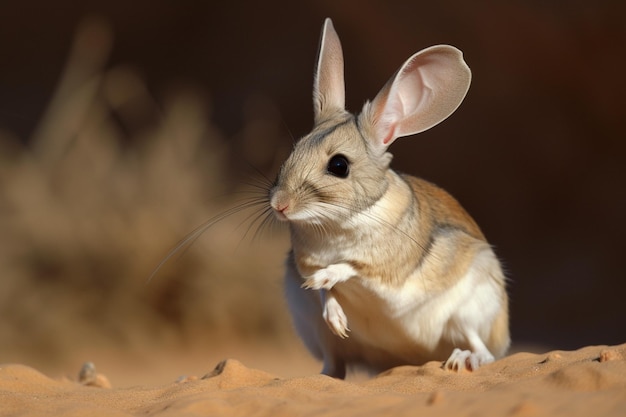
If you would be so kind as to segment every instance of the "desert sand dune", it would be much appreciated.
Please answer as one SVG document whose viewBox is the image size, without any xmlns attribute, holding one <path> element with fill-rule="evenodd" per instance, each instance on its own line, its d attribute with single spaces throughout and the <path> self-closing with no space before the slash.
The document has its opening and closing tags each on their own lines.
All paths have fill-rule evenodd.
<svg viewBox="0 0 626 417">
<path fill-rule="evenodd" d="M 452 373 L 441 369 L 439 362 L 430 362 L 422 366 L 408 366 L 395 368 L 369 379 L 341 381 L 321 375 L 286 378 L 248 367 L 234 359 L 224 360 L 204 376 L 183 378 L 169 384 L 153 386 L 146 385 L 124 388 L 89 386 L 67 378 L 53 379 L 27 366 L 16 364 L 0 366 L 0 416 L 26 416 L 45 415 L 68 416 L 88 415 L 95 416 L 186 416 L 209 415 L 248 416 L 282 416 L 305 415 L 327 416 L 410 415 L 437 416 L 458 415 L 561 416 L 623 416 L 626 412 L 626 344 L 618 346 L 592 346 L 573 351 L 554 351 L 543 354 L 517 353 L 473 372 Z M 100 380 L 94 384 L 107 386 L 106 376 L 100 375 Z"/>
</svg>

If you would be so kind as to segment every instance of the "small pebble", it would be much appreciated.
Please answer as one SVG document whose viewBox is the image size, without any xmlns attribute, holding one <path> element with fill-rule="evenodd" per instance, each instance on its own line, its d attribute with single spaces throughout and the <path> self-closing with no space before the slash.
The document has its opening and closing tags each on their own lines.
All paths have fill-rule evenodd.
<svg viewBox="0 0 626 417">
<path fill-rule="evenodd" d="M 555 353 L 553 352 L 548 355 L 547 361 L 549 362 L 553 362 L 557 361 L 563 357 L 560 353 Z"/>
<path fill-rule="evenodd" d="M 202 379 L 206 379 L 214 377 L 220 375 L 224 370 L 227 364 L 228 360 L 223 360 L 217 364 L 213 371 L 203 376 Z"/>
<path fill-rule="evenodd" d="M 112 387 L 107 377 L 103 375 L 96 372 L 95 365 L 91 362 L 85 362 L 81 368 L 78 375 L 78 381 L 81 385 L 100 388 L 110 388 Z"/>
<path fill-rule="evenodd" d="M 544 364 L 550 362 L 555 362 L 560 360 L 561 358 L 562 360 L 562 356 L 560 353 L 554 352 L 552 352 L 548 354 L 548 356 L 542 361 L 538 363 L 540 364 Z"/>
<path fill-rule="evenodd" d="M 91 362 L 85 362 L 81 368 L 78 375 L 78 380 L 81 384 L 86 385 L 92 382 L 96 379 L 96 372 L 95 365 Z"/>
<path fill-rule="evenodd" d="M 198 380 L 198 377 L 196 376 L 192 376 L 182 375 L 174 382 L 179 383 L 185 383 Z"/>
<path fill-rule="evenodd" d="M 598 361 L 602 363 L 603 362 L 618 360 L 624 359 L 623 358 L 620 352 L 614 349 L 606 349 L 601 351 L 599 356 Z"/>
</svg>

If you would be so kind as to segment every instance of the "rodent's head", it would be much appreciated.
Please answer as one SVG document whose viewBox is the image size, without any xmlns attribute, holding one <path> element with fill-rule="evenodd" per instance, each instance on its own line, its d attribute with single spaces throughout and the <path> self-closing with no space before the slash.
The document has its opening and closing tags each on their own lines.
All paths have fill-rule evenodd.
<svg viewBox="0 0 626 417">
<path fill-rule="evenodd" d="M 275 185 L 270 192 L 270 203 L 278 219 L 311 224 L 340 223 L 370 206 L 383 195 L 387 187 L 386 175 L 392 157 L 386 150 L 396 138 L 424 131 L 444 120 L 460 105 L 469 88 L 471 72 L 463 60 L 461 52 L 454 47 L 443 45 L 427 48 L 415 54 L 406 61 L 372 101 L 366 103 L 358 116 L 353 116 L 345 110 L 345 91 L 343 71 L 343 56 L 340 42 L 330 19 L 326 19 L 322 34 L 315 76 L 313 97 L 315 118 L 314 129 L 297 143 L 292 153 L 282 167 Z"/>
<path fill-rule="evenodd" d="M 392 155 L 385 153 L 381 155 L 376 153 L 359 127 L 359 119 L 344 111 L 332 119 L 317 125 L 313 131 L 298 142 L 292 153 L 282 166 L 275 186 L 271 191 L 271 205 L 279 219 L 294 222 L 302 222 L 314 224 L 346 221 L 353 213 L 359 212 L 376 202 L 386 190 L 386 175 Z"/>
</svg>

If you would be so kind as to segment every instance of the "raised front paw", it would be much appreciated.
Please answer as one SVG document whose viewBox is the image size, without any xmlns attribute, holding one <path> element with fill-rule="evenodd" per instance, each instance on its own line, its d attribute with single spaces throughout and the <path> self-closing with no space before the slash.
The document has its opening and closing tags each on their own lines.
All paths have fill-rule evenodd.
<svg viewBox="0 0 626 417">
<path fill-rule="evenodd" d="M 312 275 L 306 279 L 302 285 L 302 288 L 309 289 L 319 290 L 324 289 L 329 290 L 335 285 L 335 281 L 333 278 L 332 273 L 328 273 L 327 268 L 316 271 L 313 275 Z"/>
<path fill-rule="evenodd" d="M 456 348 L 446 362 L 443 364 L 443 368 L 449 370 L 458 372 L 464 370 L 474 371 L 483 365 L 494 361 L 494 357 L 488 352 L 473 352 L 469 350 L 463 350 Z"/>
<path fill-rule="evenodd" d="M 357 273 L 350 265 L 343 263 L 339 264 L 334 264 L 322 269 L 318 270 L 306 279 L 302 285 L 303 288 L 307 289 L 322 290 L 320 289 L 331 290 L 337 283 L 346 281 Z"/>
<path fill-rule="evenodd" d="M 328 297 L 324 304 L 323 317 L 331 331 L 336 335 L 342 338 L 347 338 L 348 336 L 347 332 L 349 332 L 347 318 L 341 306 L 334 297 Z"/>
</svg>

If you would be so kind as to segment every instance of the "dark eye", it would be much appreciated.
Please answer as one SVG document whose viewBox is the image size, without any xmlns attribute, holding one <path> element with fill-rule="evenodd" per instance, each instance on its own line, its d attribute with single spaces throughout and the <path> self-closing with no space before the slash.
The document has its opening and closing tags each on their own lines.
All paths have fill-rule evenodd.
<svg viewBox="0 0 626 417">
<path fill-rule="evenodd" d="M 342 178 L 346 178 L 349 173 L 349 161 L 345 156 L 341 154 L 334 155 L 329 161 L 327 168 L 327 172 L 337 177 Z"/>
</svg>

